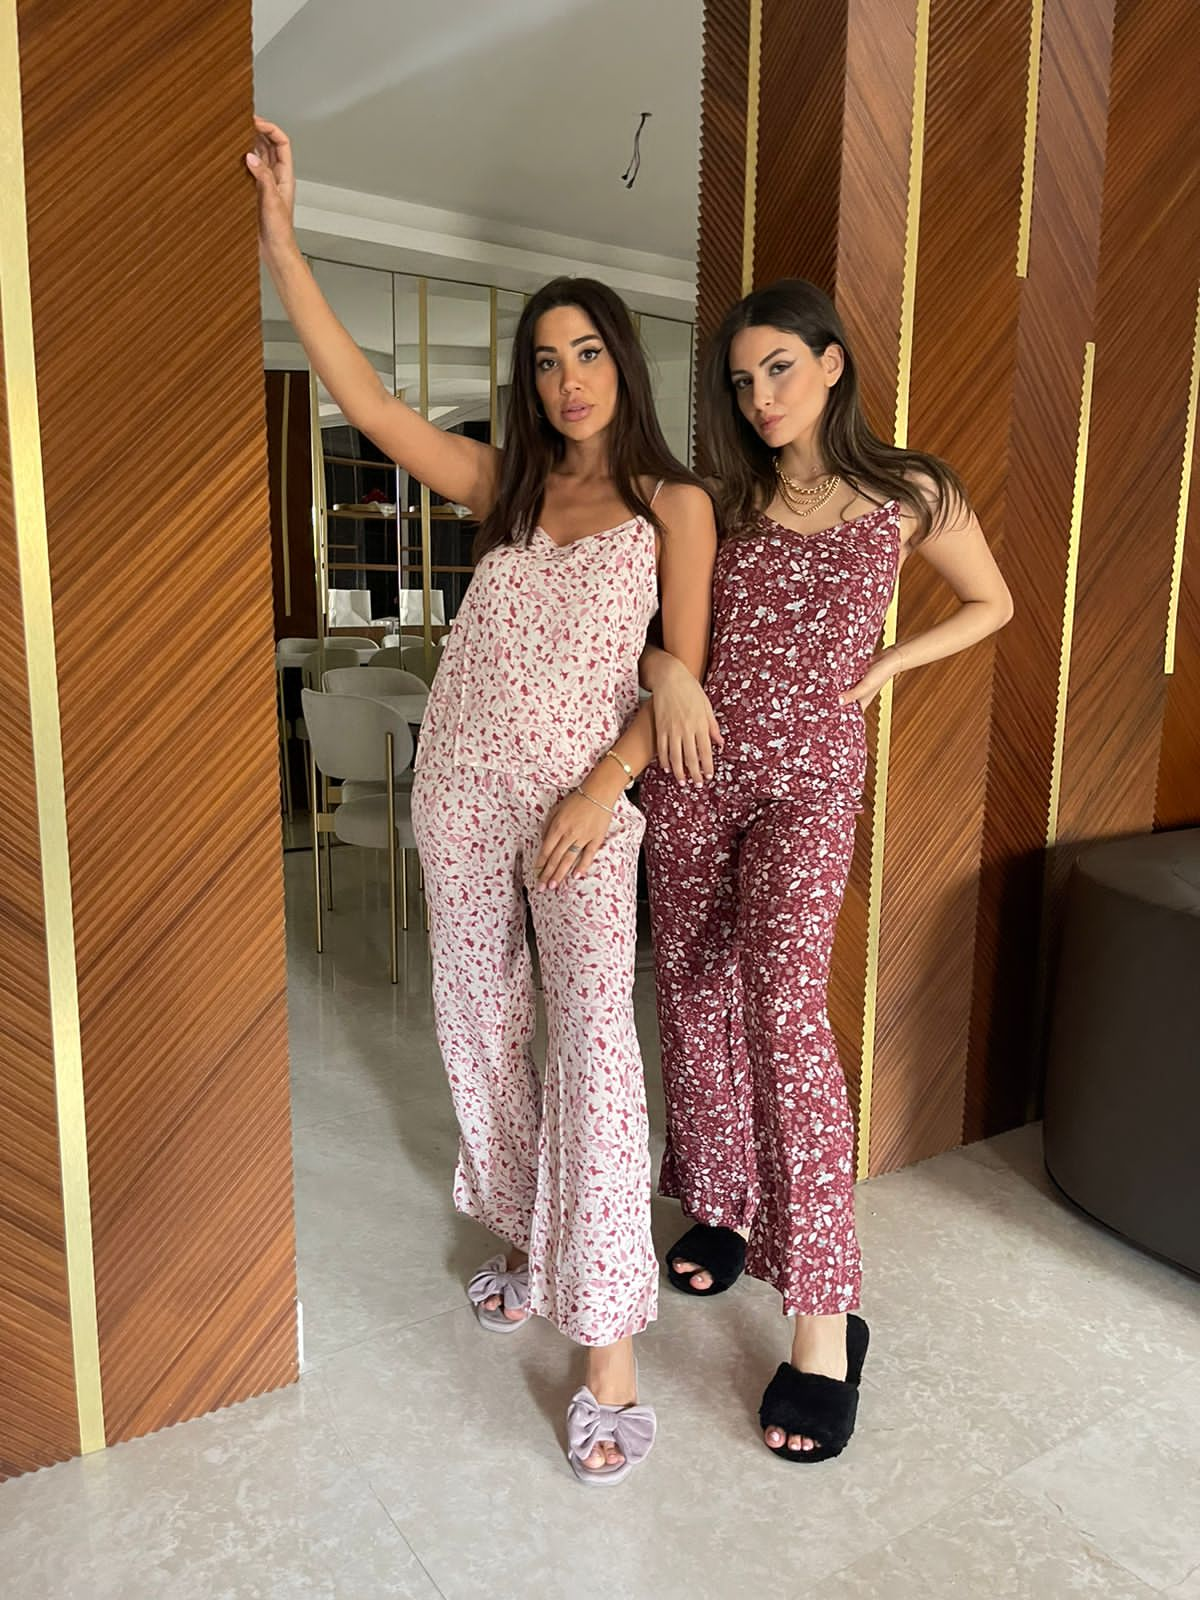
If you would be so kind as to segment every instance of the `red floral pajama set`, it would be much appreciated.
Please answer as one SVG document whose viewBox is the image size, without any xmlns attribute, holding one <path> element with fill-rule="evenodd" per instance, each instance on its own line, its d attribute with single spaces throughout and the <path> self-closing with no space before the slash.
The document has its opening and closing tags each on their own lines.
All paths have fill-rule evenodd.
<svg viewBox="0 0 1200 1600">
<path fill-rule="evenodd" d="M 844 1079 L 825 1007 L 832 946 L 851 861 L 866 769 L 865 725 L 859 705 L 839 705 L 839 694 L 859 681 L 873 656 L 895 584 L 900 552 L 899 507 L 893 501 L 862 517 L 807 536 L 761 517 L 746 531 L 721 542 L 714 581 L 713 641 L 706 688 L 725 741 L 711 783 L 681 786 L 665 769 L 652 768 L 642 782 L 668 1133 L 660 1186 L 697 1222 L 750 1229 L 746 1270 L 779 1289 L 787 1314 L 834 1314 L 858 1307 L 862 1269 L 853 1220 L 854 1141 Z"/>
</svg>

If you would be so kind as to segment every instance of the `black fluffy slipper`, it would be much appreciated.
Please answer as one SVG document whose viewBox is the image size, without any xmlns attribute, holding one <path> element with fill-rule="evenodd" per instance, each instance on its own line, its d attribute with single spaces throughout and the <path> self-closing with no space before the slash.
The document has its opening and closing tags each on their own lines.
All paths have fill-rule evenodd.
<svg viewBox="0 0 1200 1600">
<path fill-rule="evenodd" d="M 709 1297 L 726 1292 L 745 1271 L 746 1241 L 734 1230 L 726 1227 L 696 1224 L 671 1248 L 666 1257 L 669 1282 L 680 1291 L 694 1296 Z M 690 1278 L 700 1271 L 707 1271 L 712 1277 L 712 1286 L 705 1290 L 692 1287 Z M 680 1273 L 675 1266 L 676 1261 L 688 1261 L 696 1264 L 688 1273 Z"/>
<path fill-rule="evenodd" d="M 761 1429 L 778 1428 L 787 1436 L 802 1436 L 816 1441 L 816 1449 L 796 1452 L 785 1444 L 771 1448 L 773 1453 L 789 1462 L 814 1463 L 834 1458 L 843 1451 L 854 1431 L 859 1395 L 859 1384 L 869 1342 L 869 1327 L 863 1319 L 851 1313 L 847 1320 L 847 1379 L 841 1382 L 819 1374 L 801 1373 L 786 1362 L 781 1365 L 765 1391 L 759 1414 Z"/>
</svg>

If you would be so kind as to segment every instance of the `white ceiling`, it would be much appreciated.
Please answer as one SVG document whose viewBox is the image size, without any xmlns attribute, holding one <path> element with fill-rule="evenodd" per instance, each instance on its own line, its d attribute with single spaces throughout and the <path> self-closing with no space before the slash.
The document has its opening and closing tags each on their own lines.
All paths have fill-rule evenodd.
<svg viewBox="0 0 1200 1600">
<path fill-rule="evenodd" d="M 255 0 L 256 96 L 259 111 L 289 131 L 302 180 L 477 218 L 479 238 L 488 238 L 488 226 L 525 228 L 693 263 L 696 245 L 702 0 L 278 0 Z M 642 168 L 632 191 L 621 183 L 641 111 L 653 113 L 642 134 Z"/>
</svg>

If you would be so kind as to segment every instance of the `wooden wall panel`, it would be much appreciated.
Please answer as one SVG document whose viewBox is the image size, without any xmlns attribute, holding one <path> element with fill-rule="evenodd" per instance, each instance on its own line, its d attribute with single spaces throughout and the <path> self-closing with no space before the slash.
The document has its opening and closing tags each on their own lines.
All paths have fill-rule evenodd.
<svg viewBox="0 0 1200 1600">
<path fill-rule="evenodd" d="M 768 47 L 762 51 L 754 237 L 754 281 L 761 285 L 782 277 L 805 276 L 832 294 L 836 287 L 847 50 L 847 8 L 843 0 L 817 0 L 797 5 L 794 0 L 764 0 L 762 28 Z M 796 63 L 805 62 L 803 85 L 797 83 Z"/>
<path fill-rule="evenodd" d="M 1021 285 L 1018 349 L 1004 506 L 1003 566 L 1015 600 L 1015 619 L 998 637 L 975 961 L 975 986 L 963 1134 L 968 1142 L 1022 1121 L 1036 1070 L 1034 1045 L 1042 950 L 1041 919 L 1084 350 L 1093 333 L 1114 0 L 1048 0 L 1045 7 L 1028 279 Z"/>
<path fill-rule="evenodd" d="M 858 0 L 848 9 L 830 4 L 802 7 L 766 0 L 754 180 L 757 197 L 754 245 L 755 282 L 762 284 L 780 276 L 804 276 L 834 291 L 857 347 L 864 352 L 864 400 L 878 427 L 890 437 L 895 413 L 908 183 L 908 136 L 912 110 L 915 12 L 911 0 L 894 0 L 879 9 L 868 0 Z M 737 114 L 704 115 L 701 198 L 701 326 L 708 330 L 741 292 L 736 270 L 742 235 L 727 224 L 742 215 L 746 169 L 744 139 L 745 96 L 723 71 L 746 31 L 747 7 L 707 7 L 706 91 L 713 59 L 723 86 L 722 107 L 737 106 Z M 861 828 L 839 929 L 831 983 L 830 1008 L 853 1103 L 856 1107 L 861 1061 L 871 844 L 869 823 Z M 803 93 L 797 93 L 796 63 L 806 62 Z M 866 808 L 873 805 L 873 772 L 868 774 Z"/>
<path fill-rule="evenodd" d="M 836 219 L 837 259 L 835 298 L 859 359 L 861 395 L 867 415 L 882 438 L 893 438 L 898 384 L 909 190 L 909 155 L 913 116 L 916 10 L 913 0 L 849 0 L 844 101 L 840 216 Z"/>
<path fill-rule="evenodd" d="M 1200 119 L 1195 114 L 1200 41 L 1200 9 L 1187 0 L 1118 0 L 1115 15 L 1095 334 L 1096 361 L 1058 830 L 1064 871 L 1074 842 L 1149 830 L 1153 825 L 1165 696 L 1163 657 L 1193 339 L 1200 240 Z"/>
<path fill-rule="evenodd" d="M 705 343 L 728 308 L 741 295 L 745 200 L 747 110 L 749 87 L 749 8 L 747 0 L 709 0 L 705 6 L 701 112 L 699 232 L 697 291 L 697 359 L 702 362 Z"/>
<path fill-rule="evenodd" d="M 224 0 L 199 8 L 174 0 L 135 13 L 106 3 L 84 11 L 61 0 L 19 0 L 31 262 L 71 854 L 104 1401 L 110 1443 L 290 1380 L 296 1359 L 279 794 L 275 744 L 269 527 L 253 188 L 240 160 L 251 135 L 252 59 L 249 0 Z"/>
<path fill-rule="evenodd" d="M 1183 0 L 764 0 L 753 281 L 800 274 L 833 289 L 865 373 L 867 409 L 880 433 L 907 407 L 907 440 L 958 467 L 1015 595 L 1016 619 L 996 642 L 896 682 L 886 795 L 870 796 L 836 947 L 830 1001 L 853 1098 L 858 1093 L 863 1004 L 876 1021 L 870 1095 L 870 1171 L 880 1172 L 1012 1125 L 1028 1114 L 1039 1075 L 1040 1022 L 1053 967 L 1056 889 L 1077 841 L 1200 821 L 1200 515 L 1193 500 L 1182 561 L 1175 676 L 1164 679 L 1163 661 L 1200 262 L 1200 124 L 1191 113 L 1200 65 L 1200 10 Z M 923 182 L 915 242 L 905 227 L 914 30 L 929 17 L 928 90 L 920 151 Z M 905 567 L 897 626 L 901 641 L 946 615 L 954 601 L 919 559 Z M 734 245 L 728 230 L 709 223 L 716 188 L 711 166 L 702 182 L 701 283 L 730 283 Z M 1076 460 L 1085 348 L 1095 347 L 1093 406 L 1082 517 L 1076 521 Z M 917 244 L 911 381 L 906 387 L 901 312 L 906 244 Z M 887 823 L 877 946 L 867 916 L 871 838 Z M 731 152 L 719 176 L 725 213 L 740 169 Z M 1070 694 L 1058 692 L 1065 654 Z M 1030 217 L 1028 258 L 1017 251 Z"/>
<path fill-rule="evenodd" d="M 858 357 L 863 404 L 875 430 L 884 438 L 893 438 L 899 375 L 909 189 L 909 151 L 913 110 L 916 12 L 911 0 L 852 0 L 847 9 L 846 66 L 835 299 Z M 862 815 L 835 944 L 828 1003 L 854 1115 L 859 1116 L 863 1054 L 863 1023 L 866 1004 L 873 825 L 877 803 L 875 759 L 869 763 Z M 867 713 L 869 749 L 878 749 L 879 701 Z M 809 276 L 805 262 L 795 269 Z"/>
<path fill-rule="evenodd" d="M 0 697 L 0 788 L 6 812 L 0 834 L 0 1480 L 79 1453 L 67 1285 L 37 803 L 34 784 L 28 684 L 22 660 L 9 661 L 5 691 Z M 0 610 L 20 637 L 22 608 L 17 559 L 7 409 L 0 384 Z"/>
<path fill-rule="evenodd" d="M 952 462 L 966 482 L 989 540 L 1001 552 L 1008 427 L 1015 364 L 1018 291 L 1015 269 L 1023 148 L 1029 29 L 1027 0 L 965 0 L 932 8 L 909 429 L 909 441 Z M 897 680 L 888 797 L 870 1169 L 888 1171 L 960 1142 L 989 721 L 992 651 L 990 644 Z M 948 615 L 955 602 L 925 562 L 908 561 L 901 582 L 898 638 L 916 635 Z"/>
</svg>

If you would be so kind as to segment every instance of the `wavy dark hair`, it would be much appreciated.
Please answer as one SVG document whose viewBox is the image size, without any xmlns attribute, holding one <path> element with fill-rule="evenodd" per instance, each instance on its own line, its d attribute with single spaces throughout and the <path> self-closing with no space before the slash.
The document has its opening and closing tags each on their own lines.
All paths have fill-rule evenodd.
<svg viewBox="0 0 1200 1600">
<path fill-rule="evenodd" d="M 574 305 L 589 318 L 616 365 L 619 385 L 617 405 L 610 431 L 610 472 L 617 490 L 632 515 L 645 517 L 661 534 L 661 522 L 642 493 L 639 477 L 703 486 L 700 479 L 674 457 L 664 437 L 655 410 L 647 361 L 627 306 L 616 293 L 596 279 L 563 276 L 547 283 L 526 302 L 514 336 L 509 403 L 496 499 L 475 536 L 473 554 L 476 561 L 492 549 L 511 543 L 527 543 L 540 518 L 548 476 L 564 455 L 565 438 L 542 414 L 536 387 L 535 340 L 538 319 L 549 310 Z"/>
<path fill-rule="evenodd" d="M 844 371 L 830 390 L 820 426 L 820 446 L 825 464 L 860 495 L 883 503 L 894 498 L 917 518 L 919 540 L 938 530 L 953 509 L 969 505 L 966 489 L 954 470 L 935 456 L 887 444 L 872 429 L 862 408 L 857 366 L 843 326 L 831 299 L 818 287 L 803 279 L 782 279 L 747 296 L 734 305 L 708 343 L 700 386 L 698 432 L 715 480 L 715 492 L 723 526 L 728 532 L 745 526 L 769 505 L 776 494 L 775 453 L 742 415 L 729 375 L 730 348 L 735 335 L 746 328 L 766 326 L 800 337 L 817 358 L 835 343 L 844 356 Z M 926 474 L 936 491 L 931 498 L 908 479 L 911 472 Z"/>
</svg>

